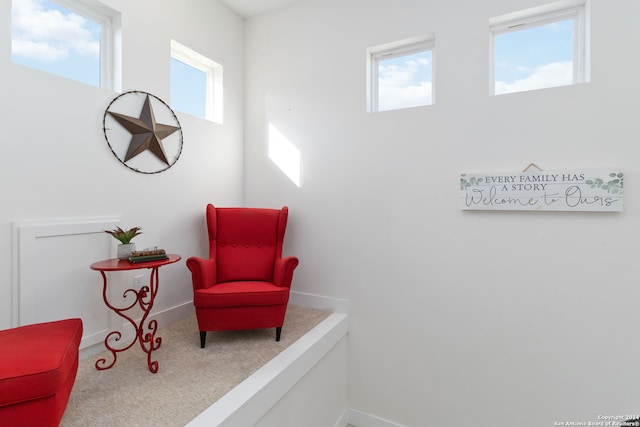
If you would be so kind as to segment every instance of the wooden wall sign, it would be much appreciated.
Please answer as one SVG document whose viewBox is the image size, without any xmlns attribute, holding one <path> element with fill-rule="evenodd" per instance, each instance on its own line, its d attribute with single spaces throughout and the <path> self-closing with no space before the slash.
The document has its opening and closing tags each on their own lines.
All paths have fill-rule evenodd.
<svg viewBox="0 0 640 427">
<path fill-rule="evenodd" d="M 588 169 L 584 170 L 570 170 L 500 173 L 486 173 L 464 174 L 460 175 L 461 208 L 465 210 L 504 210 L 527 211 L 581 211 L 604 212 L 619 212 L 623 210 L 623 172 L 613 169 Z"/>
</svg>

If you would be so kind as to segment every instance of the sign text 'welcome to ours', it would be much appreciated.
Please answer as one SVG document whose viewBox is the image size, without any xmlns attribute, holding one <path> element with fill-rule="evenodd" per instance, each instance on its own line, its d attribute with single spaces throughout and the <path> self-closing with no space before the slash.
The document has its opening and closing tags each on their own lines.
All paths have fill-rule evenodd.
<svg viewBox="0 0 640 427">
<path fill-rule="evenodd" d="M 590 169 L 586 170 L 571 170 L 481 174 L 462 174 L 460 178 L 461 200 L 461 208 L 467 210 L 515 210 L 538 211 L 574 211 L 619 212 L 623 210 L 623 174 L 620 170 L 604 169 Z"/>
</svg>

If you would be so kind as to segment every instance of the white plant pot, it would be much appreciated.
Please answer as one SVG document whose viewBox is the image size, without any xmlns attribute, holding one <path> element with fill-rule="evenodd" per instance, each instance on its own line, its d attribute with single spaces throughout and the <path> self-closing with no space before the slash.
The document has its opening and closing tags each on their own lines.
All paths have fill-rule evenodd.
<svg viewBox="0 0 640 427">
<path fill-rule="evenodd" d="M 118 259 L 123 260 L 127 260 L 135 250 L 135 243 L 129 243 L 127 244 L 119 244 L 117 248 L 117 255 Z"/>
</svg>

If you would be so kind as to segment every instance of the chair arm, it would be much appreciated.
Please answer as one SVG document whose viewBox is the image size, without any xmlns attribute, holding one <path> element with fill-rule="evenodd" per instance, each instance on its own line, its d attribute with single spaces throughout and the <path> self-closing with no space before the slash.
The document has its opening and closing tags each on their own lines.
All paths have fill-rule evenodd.
<svg viewBox="0 0 640 427">
<path fill-rule="evenodd" d="M 196 257 L 189 257 L 186 261 L 186 265 L 192 274 L 192 283 L 194 291 L 198 289 L 212 287 L 216 282 L 216 265 L 214 259 L 207 259 Z"/>
<path fill-rule="evenodd" d="M 276 260 L 274 271 L 274 284 L 277 286 L 286 287 L 290 288 L 293 276 L 294 269 L 296 268 L 299 263 L 299 258 L 291 256 L 289 257 L 281 258 Z"/>
</svg>

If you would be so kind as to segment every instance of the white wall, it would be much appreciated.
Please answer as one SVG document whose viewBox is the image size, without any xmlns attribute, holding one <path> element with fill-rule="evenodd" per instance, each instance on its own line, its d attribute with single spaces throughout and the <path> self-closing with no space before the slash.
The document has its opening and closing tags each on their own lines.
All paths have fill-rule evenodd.
<svg viewBox="0 0 640 427">
<path fill-rule="evenodd" d="M 640 322 L 638 276 L 638 177 L 639 92 L 640 3 L 636 0 L 591 0 L 592 80 L 587 84 L 495 97 L 488 96 L 488 21 L 491 17 L 546 3 L 542 0 L 430 1 L 302 0 L 273 13 L 246 21 L 246 142 L 245 203 L 251 205 L 290 205 L 289 251 L 302 259 L 294 280 L 294 290 L 350 299 L 349 400 L 352 408 L 408 426 L 474 425 L 479 426 L 549 426 L 555 421 L 594 421 L 600 415 L 640 413 L 637 326 Z M 546 169 L 615 166 L 626 173 L 625 208 L 621 214 L 566 213 L 464 212 L 458 208 L 459 174 L 466 172 L 519 171 L 532 162 Z M 437 103 L 433 106 L 374 114 L 365 113 L 365 56 L 367 47 L 432 33 L 436 36 Z M 272 123 L 302 151 L 303 185 L 297 189 L 266 157 L 266 124 Z"/>
<path fill-rule="evenodd" d="M 325 356 L 287 393 L 256 423 L 253 427 L 297 427 L 303 425 L 309 427 L 329 427 L 335 425 L 336 420 L 339 419 L 345 408 L 347 399 L 347 338 L 345 337 Z"/>
<path fill-rule="evenodd" d="M 122 217 L 123 226 L 142 226 L 144 234 L 134 240 L 140 249 L 155 244 L 184 257 L 180 264 L 164 267 L 160 273 L 160 289 L 153 312 L 159 312 L 192 300 L 190 276 L 183 262 L 187 256 L 207 254 L 204 214 L 206 204 L 212 202 L 224 205 L 236 205 L 242 203 L 243 141 L 243 20 L 217 1 L 205 0 L 163 0 L 161 8 L 156 0 L 104 0 L 105 4 L 122 13 L 123 65 L 123 90 L 145 90 L 169 102 L 169 69 L 170 39 L 175 39 L 224 66 L 225 91 L 224 126 L 177 112 L 184 134 L 183 154 L 175 165 L 163 173 L 150 175 L 136 173 L 123 166 L 112 154 L 103 136 L 102 121 L 104 110 L 117 93 L 97 88 L 13 64 L 10 56 L 11 1 L 0 1 L 0 26 L 3 36 L 0 40 L 0 67 L 1 83 L 0 112 L 3 134 L 0 161 L 0 243 L 0 329 L 12 326 L 12 222 L 20 220 L 115 216 Z M 75 259 L 68 259 L 68 268 L 77 268 Z M 47 280 L 47 271 L 41 271 L 43 282 Z M 58 295 L 61 300 L 70 297 L 62 292 Z"/>
</svg>

